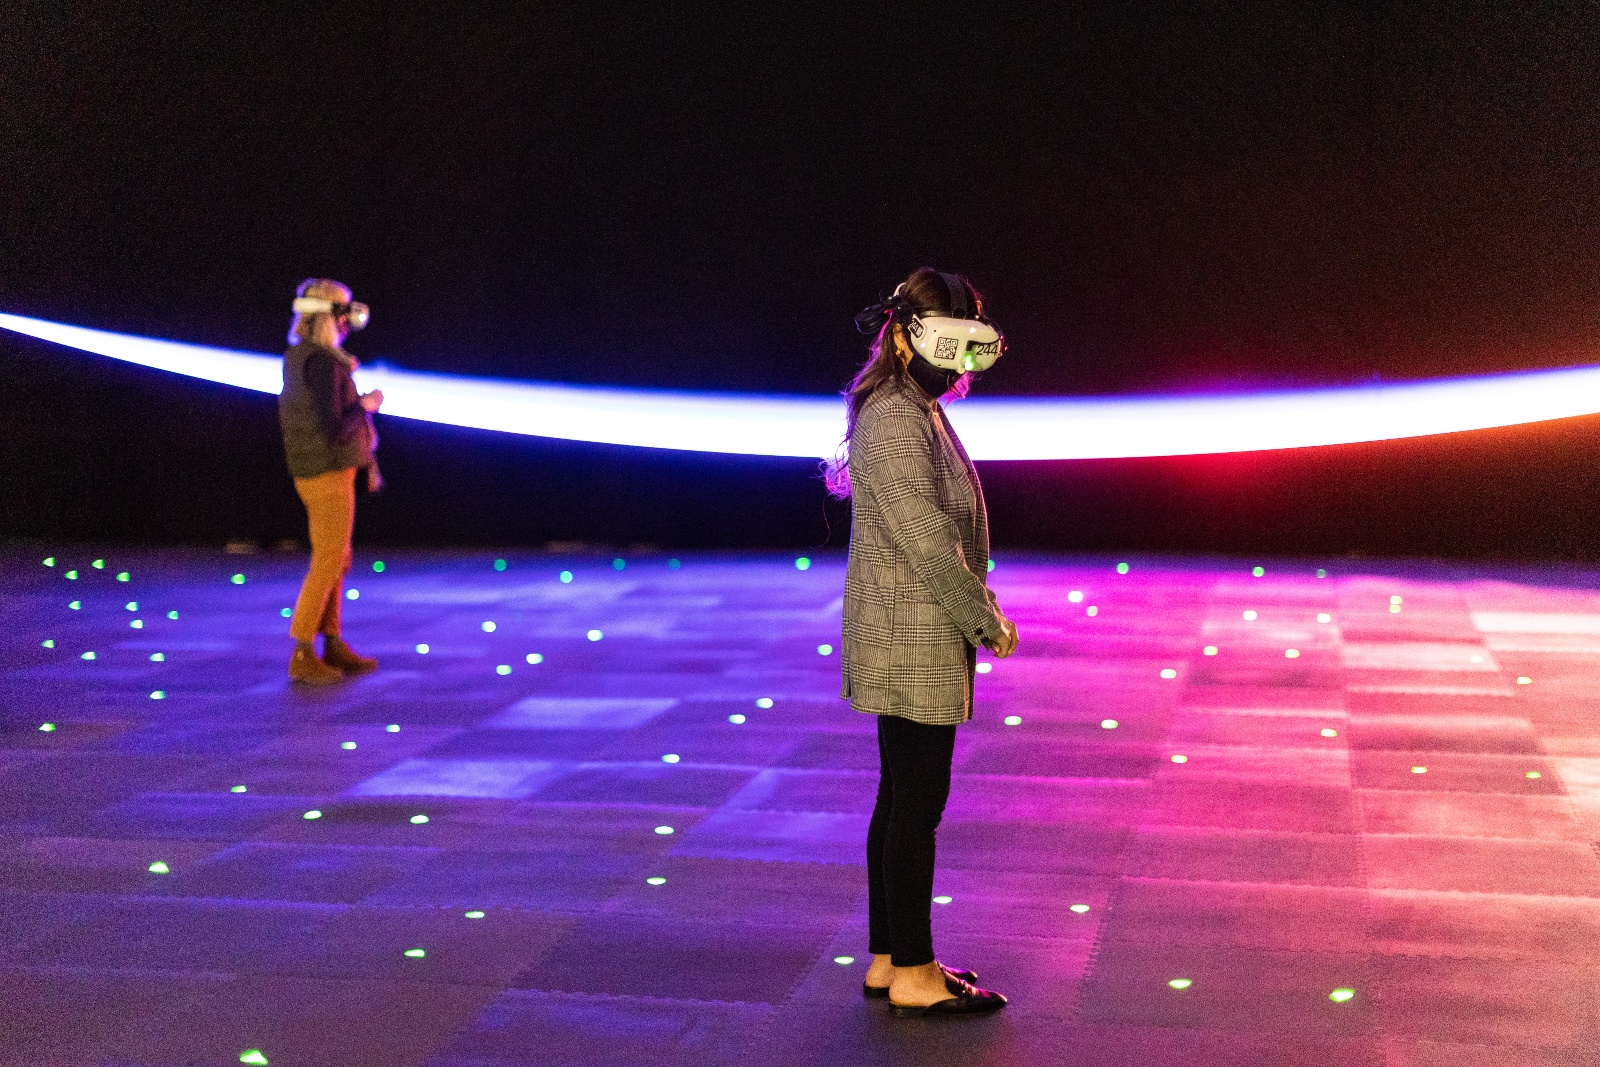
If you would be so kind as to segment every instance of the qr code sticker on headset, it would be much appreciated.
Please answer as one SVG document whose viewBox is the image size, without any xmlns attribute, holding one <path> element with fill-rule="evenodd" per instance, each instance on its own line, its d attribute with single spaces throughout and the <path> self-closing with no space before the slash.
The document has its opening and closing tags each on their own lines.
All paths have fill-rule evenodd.
<svg viewBox="0 0 1600 1067">
<path fill-rule="evenodd" d="M 958 339 L 951 337 L 940 337 L 937 342 L 934 359 L 955 359 L 958 354 Z"/>
</svg>

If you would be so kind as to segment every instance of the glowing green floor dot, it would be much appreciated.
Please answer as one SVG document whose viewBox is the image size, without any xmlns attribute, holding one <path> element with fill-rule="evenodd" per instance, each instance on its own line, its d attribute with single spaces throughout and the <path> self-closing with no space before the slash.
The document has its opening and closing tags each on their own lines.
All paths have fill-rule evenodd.
<svg viewBox="0 0 1600 1067">
<path fill-rule="evenodd" d="M 247 786 L 243 785 L 236 785 L 230 788 L 230 793 L 241 794 L 247 792 Z"/>
<path fill-rule="evenodd" d="M 159 861 L 155 861 L 149 865 L 147 869 L 150 873 L 159 874 L 166 874 L 170 873 L 170 868 L 165 862 Z"/>
<path fill-rule="evenodd" d="M 80 610 L 82 605 L 80 600 L 76 600 L 69 602 L 69 609 L 74 610 Z"/>
<path fill-rule="evenodd" d="M 426 643 L 420 643 L 415 646 L 415 651 L 419 654 L 428 654 L 430 650 L 430 646 Z"/>
<path fill-rule="evenodd" d="M 526 656 L 526 663 L 536 665 L 542 663 L 544 659 L 543 655 L 539 653 L 531 653 Z"/>
<path fill-rule="evenodd" d="M 987 560 L 986 571 L 990 572 L 994 571 L 997 562 L 993 559 Z"/>
<path fill-rule="evenodd" d="M 385 728 L 386 732 L 391 733 L 396 733 L 400 732 L 400 724 L 388 724 Z"/>
<path fill-rule="evenodd" d="M 55 557 L 48 557 L 43 560 L 43 565 L 49 567 L 54 567 L 56 563 Z"/>
<path fill-rule="evenodd" d="M 492 633 L 496 631 L 497 627 L 496 623 L 492 621 L 487 620 L 481 623 L 481 630 L 486 633 Z"/>
<path fill-rule="evenodd" d="M 150 655 L 150 661 L 155 662 L 165 662 L 165 653 L 157 652 Z"/>
<path fill-rule="evenodd" d="M 1413 766 L 1411 769 L 1411 773 L 1416 774 L 1426 774 L 1428 769 L 1426 766 Z"/>
<path fill-rule="evenodd" d="M 116 580 L 119 582 L 127 582 L 130 580 L 131 576 L 129 572 L 123 571 L 125 572 L 119 572 L 116 576 Z"/>
<path fill-rule="evenodd" d="M 93 651 L 87 651 L 82 653 L 80 658 L 87 661 L 94 661 L 96 658 L 96 653 Z"/>
<path fill-rule="evenodd" d="M 244 573 L 235 573 L 230 580 L 234 585 L 241 585 L 245 583 L 246 579 Z"/>
<path fill-rule="evenodd" d="M 615 558 L 612 562 L 613 569 L 617 571 L 622 571 L 626 565 L 626 561 L 621 558 Z"/>
<path fill-rule="evenodd" d="M 846 955 L 834 957 L 834 962 L 839 965 L 846 966 L 853 964 L 856 961 L 854 957 Z"/>
<path fill-rule="evenodd" d="M 412 948 L 404 951 L 404 957 L 415 959 L 420 959 L 425 958 L 426 954 L 425 950 L 421 948 Z"/>
<path fill-rule="evenodd" d="M 379 560 L 372 563 L 372 570 L 376 573 L 383 573 L 387 567 L 383 561 Z"/>
<path fill-rule="evenodd" d="M 1003 720 L 1004 725 L 1011 726 L 1016 726 L 1021 725 L 1022 721 L 1021 716 L 1015 715 L 1005 716 Z"/>
<path fill-rule="evenodd" d="M 105 559 L 95 559 L 91 565 L 94 569 L 101 570 L 105 568 Z"/>
<path fill-rule="evenodd" d="M 667 563 L 668 568 L 675 570 L 681 568 L 681 560 L 674 558 L 670 558 Z"/>
<path fill-rule="evenodd" d="M 1525 777 L 1529 779 L 1538 779 L 1542 778 L 1542 773 L 1538 771 L 1530 771 L 1526 773 Z"/>
<path fill-rule="evenodd" d="M 484 911 L 475 909 L 464 913 L 464 917 L 468 919 L 480 919 L 484 918 L 486 913 Z"/>
<path fill-rule="evenodd" d="M 1170 757 L 1172 763 L 1177 764 L 1186 764 L 1189 760 L 1188 756 L 1181 754 L 1175 754 Z"/>
<path fill-rule="evenodd" d="M 1105 719 L 1100 722 L 1101 728 L 1109 730 L 1118 728 L 1120 724 L 1118 720 L 1112 719 Z"/>
<path fill-rule="evenodd" d="M 1523 676 L 1519 676 L 1516 680 L 1517 684 L 1522 685 L 1529 685 L 1533 683 L 1531 677 Z"/>
<path fill-rule="evenodd" d="M 756 700 L 756 707 L 763 709 L 770 709 L 774 703 L 772 699 L 764 697 Z"/>
<path fill-rule="evenodd" d="M 1265 572 L 1264 568 L 1257 566 L 1252 569 L 1252 575 L 1259 578 L 1264 576 Z"/>
<path fill-rule="evenodd" d="M 306 820 L 316 820 L 323 817 L 323 812 L 315 808 L 304 813 L 302 818 Z"/>
<path fill-rule="evenodd" d="M 946 895 L 932 897 L 934 903 L 942 905 L 947 905 L 953 902 L 953 898 Z"/>
<path fill-rule="evenodd" d="M 747 720 L 745 715 L 736 713 L 729 716 L 729 722 L 736 725 L 744 724 Z"/>
<path fill-rule="evenodd" d="M 1097 606 L 1089 606 L 1086 610 L 1086 615 L 1090 617 L 1094 617 L 1098 615 L 1099 610 Z"/>
<path fill-rule="evenodd" d="M 424 814 L 419 814 L 411 817 L 409 821 L 413 825 L 421 825 L 429 823 L 429 817 Z"/>
<path fill-rule="evenodd" d="M 795 559 L 794 565 L 797 570 L 806 571 L 811 567 L 812 561 L 807 557 L 802 556 Z"/>
<path fill-rule="evenodd" d="M 46 639 L 40 644 L 47 649 L 53 649 L 55 646 L 55 641 L 52 639 Z"/>
<path fill-rule="evenodd" d="M 143 629 L 143 621 L 139 619 L 135 619 L 130 622 L 130 628 L 137 629 Z"/>
<path fill-rule="evenodd" d="M 179 612 L 176 610 L 170 610 L 167 614 L 167 618 L 170 620 L 177 620 L 179 617 Z"/>
<path fill-rule="evenodd" d="M 1316 571 L 1316 578 L 1325 578 L 1327 575 L 1327 570 L 1318 568 Z"/>
<path fill-rule="evenodd" d="M 504 676 L 509 675 L 512 669 L 510 665 L 506 664 L 500 664 L 502 665 L 497 665 L 496 670 L 497 675 Z"/>
<path fill-rule="evenodd" d="M 569 570 L 563 570 L 558 574 L 559 581 L 564 584 L 568 584 L 572 582 L 574 577 L 573 573 Z"/>
<path fill-rule="evenodd" d="M 1129 565 L 1125 562 L 1121 562 L 1116 565 L 1116 572 L 1120 575 L 1126 575 L 1129 571 Z"/>
<path fill-rule="evenodd" d="M 1177 670 L 1170 668 L 1160 670 L 1160 677 L 1167 680 L 1171 680 L 1177 678 Z"/>
<path fill-rule="evenodd" d="M 1323 728 L 1320 732 L 1321 737 L 1328 738 L 1338 737 L 1338 731 L 1331 728 Z"/>
<path fill-rule="evenodd" d="M 975 669 L 978 674 L 987 674 L 992 672 L 993 665 L 987 662 L 977 663 Z"/>
<path fill-rule="evenodd" d="M 346 599 L 353 601 L 359 599 L 359 590 L 354 588 L 353 588 L 346 591 L 345 595 Z"/>
<path fill-rule="evenodd" d="M 1290 648 L 1285 650 L 1284 657 L 1290 659 L 1298 659 L 1301 654 L 1298 649 Z"/>
<path fill-rule="evenodd" d="M 1355 997 L 1355 990 L 1348 988 L 1340 988 L 1332 991 L 1329 995 L 1329 999 L 1336 1003 L 1344 1003 L 1349 1001 Z"/>
<path fill-rule="evenodd" d="M 150 699 L 155 700 L 162 700 L 167 696 L 163 690 L 156 690 L 151 692 Z"/>
<path fill-rule="evenodd" d="M 292 617 L 292 609 L 287 607 L 280 609 L 280 616 L 286 618 Z"/>
<path fill-rule="evenodd" d="M 817 646 L 817 651 L 820 656 L 830 656 L 834 650 L 832 645 L 824 643 Z"/>
<path fill-rule="evenodd" d="M 1191 987 L 1193 983 L 1191 979 L 1183 978 L 1176 978 L 1171 980 L 1167 984 L 1172 988 L 1178 990 L 1183 990 Z"/>
<path fill-rule="evenodd" d="M 346 741 L 341 743 L 340 747 L 344 750 L 353 750 L 357 748 L 357 742 L 353 741 Z"/>
<path fill-rule="evenodd" d="M 78 576 L 78 571 L 74 569 L 66 572 L 65 577 L 69 580 L 77 580 Z"/>
<path fill-rule="evenodd" d="M 664 885 L 666 881 L 665 877 L 653 876 L 646 879 L 647 884 L 654 886 Z"/>
<path fill-rule="evenodd" d="M 599 642 L 604 636 L 602 631 L 598 629 L 590 629 L 586 635 L 587 639 L 592 642 Z"/>
<path fill-rule="evenodd" d="M 48 733 L 57 731 L 57 725 L 53 723 L 47 722 L 40 725 L 39 731 Z"/>
<path fill-rule="evenodd" d="M 506 570 L 508 565 L 506 559 L 496 559 L 493 564 L 493 569 L 498 572 L 502 572 Z"/>
<path fill-rule="evenodd" d="M 663 754 L 661 758 L 663 763 L 674 764 L 680 762 L 680 755 L 673 753 Z"/>
<path fill-rule="evenodd" d="M 125 604 L 125 610 L 132 612 L 138 610 L 138 603 L 135 601 L 130 601 Z"/>
<path fill-rule="evenodd" d="M 269 1064 L 268 1058 L 258 1049 L 251 1049 L 243 1051 L 239 1058 L 239 1062 L 243 1064 L 254 1065 L 258 1067 L 264 1067 Z"/>
<path fill-rule="evenodd" d="M 1079 915 L 1087 913 L 1091 910 L 1090 905 L 1080 903 L 1071 905 L 1069 910 Z"/>
<path fill-rule="evenodd" d="M 673 827 L 666 825 L 661 825 L 654 828 L 654 832 L 658 835 L 672 835 L 675 831 Z"/>
</svg>

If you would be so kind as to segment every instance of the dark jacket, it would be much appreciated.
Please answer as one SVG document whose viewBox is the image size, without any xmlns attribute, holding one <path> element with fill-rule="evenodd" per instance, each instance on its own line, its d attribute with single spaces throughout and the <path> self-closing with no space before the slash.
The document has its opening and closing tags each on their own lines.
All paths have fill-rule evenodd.
<svg viewBox="0 0 1600 1067">
<path fill-rule="evenodd" d="M 983 494 L 975 470 L 938 404 L 911 381 L 881 384 L 862 408 L 849 444 L 852 522 L 843 608 L 842 694 L 860 712 L 895 715 L 932 725 L 960 724 L 971 717 L 976 645 L 999 638 L 1002 628 L 995 598 L 986 586 L 989 542 Z"/>
<path fill-rule="evenodd" d="M 283 366 L 283 387 L 279 400 L 279 413 L 289 471 L 296 478 L 312 477 L 335 470 L 366 467 L 371 463 L 373 439 L 370 420 L 360 403 L 360 397 L 352 377 L 350 361 L 336 350 L 304 341 L 286 350 Z"/>
</svg>

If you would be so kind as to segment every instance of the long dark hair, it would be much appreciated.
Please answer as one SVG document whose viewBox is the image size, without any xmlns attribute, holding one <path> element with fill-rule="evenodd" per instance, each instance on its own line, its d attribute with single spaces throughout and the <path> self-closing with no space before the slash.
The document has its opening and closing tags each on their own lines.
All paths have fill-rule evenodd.
<svg viewBox="0 0 1600 1067">
<path fill-rule="evenodd" d="M 901 318 L 895 307 L 885 306 L 883 323 L 869 349 L 869 358 L 843 391 L 846 404 L 846 430 L 839 454 L 823 464 L 823 477 L 828 493 L 838 499 L 847 499 L 851 494 L 848 460 L 848 448 L 860 413 L 873 393 L 886 382 L 903 383 L 909 378 L 906 359 L 900 354 L 910 349 Z M 948 316 L 952 314 L 950 292 L 940 273 L 932 268 L 920 267 L 909 276 L 899 290 L 899 309 L 927 316 Z M 964 276 L 957 275 L 967 292 L 968 305 L 977 314 L 982 314 L 982 297 Z M 965 396 L 968 377 L 964 374 L 946 395 Z"/>
</svg>

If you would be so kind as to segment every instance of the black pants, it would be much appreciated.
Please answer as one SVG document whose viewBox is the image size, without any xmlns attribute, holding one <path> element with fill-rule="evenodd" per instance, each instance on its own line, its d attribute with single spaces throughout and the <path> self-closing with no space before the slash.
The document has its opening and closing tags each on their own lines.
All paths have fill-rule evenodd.
<svg viewBox="0 0 1600 1067">
<path fill-rule="evenodd" d="M 937 829 L 948 797 L 956 726 L 925 725 L 898 716 L 880 715 L 877 722 L 880 759 L 880 783 L 868 833 L 869 925 L 869 952 L 890 955 L 896 967 L 918 966 L 933 962 L 931 915 Z"/>
</svg>

